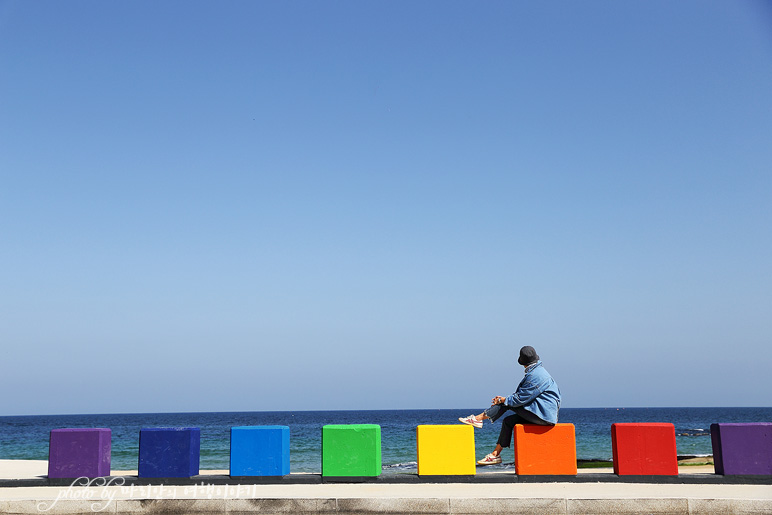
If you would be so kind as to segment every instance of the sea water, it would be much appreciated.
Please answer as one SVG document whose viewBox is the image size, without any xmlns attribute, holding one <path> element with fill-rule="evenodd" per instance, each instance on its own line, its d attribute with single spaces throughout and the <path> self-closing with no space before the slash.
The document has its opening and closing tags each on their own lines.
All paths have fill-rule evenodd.
<svg viewBox="0 0 772 515">
<path fill-rule="evenodd" d="M 384 473 L 414 472 L 416 456 L 416 426 L 422 424 L 456 424 L 458 417 L 481 412 L 475 409 L 343 411 L 235 412 L 24 416 L 0 417 L 0 459 L 21 459 L 44 460 L 48 458 L 49 430 L 70 427 L 106 427 L 112 430 L 112 470 L 137 470 L 139 430 L 145 427 L 199 427 L 201 431 L 201 470 L 228 470 L 229 464 L 230 428 L 234 426 L 265 425 L 285 425 L 290 427 L 291 472 L 321 472 L 321 427 L 326 424 L 379 424 L 382 432 L 382 460 Z M 661 422 L 674 423 L 678 454 L 684 456 L 703 456 L 712 454 L 709 428 L 711 423 L 754 422 L 772 422 L 772 408 L 562 408 L 559 422 L 575 424 L 577 456 L 581 460 L 612 460 L 610 424 L 617 422 Z M 476 455 L 480 458 L 494 449 L 501 424 L 486 421 L 482 429 L 475 429 Z M 504 463 L 496 467 L 505 469 L 513 467 L 514 455 L 511 449 L 503 453 Z"/>
</svg>

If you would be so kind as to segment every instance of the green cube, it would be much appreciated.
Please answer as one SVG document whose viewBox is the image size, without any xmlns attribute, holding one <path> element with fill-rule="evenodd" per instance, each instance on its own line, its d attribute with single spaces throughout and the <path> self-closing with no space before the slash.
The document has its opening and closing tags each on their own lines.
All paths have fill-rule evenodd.
<svg viewBox="0 0 772 515">
<path fill-rule="evenodd" d="M 348 425 L 325 425 L 322 429 L 322 476 L 333 477 L 370 477 L 379 476 L 381 472 L 381 426 L 373 424 L 352 424 Z"/>
</svg>

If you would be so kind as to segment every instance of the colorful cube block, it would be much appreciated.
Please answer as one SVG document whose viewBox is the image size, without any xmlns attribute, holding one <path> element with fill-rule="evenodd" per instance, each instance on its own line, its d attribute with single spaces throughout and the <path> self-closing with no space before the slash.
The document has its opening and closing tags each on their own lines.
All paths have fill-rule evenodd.
<svg viewBox="0 0 772 515">
<path fill-rule="evenodd" d="M 468 425 L 419 425 L 416 432 L 417 440 L 417 461 L 418 475 L 476 475 L 474 428 Z"/>
<path fill-rule="evenodd" d="M 669 423 L 614 423 L 611 428 L 612 438 L 612 451 L 614 472 L 618 475 L 678 475 L 678 470 L 675 431 L 674 425 Z"/>
<path fill-rule="evenodd" d="M 63 428 L 50 431 L 48 478 L 74 478 L 85 477 L 92 478 L 109 476 L 111 464 L 111 430 L 107 428 Z"/>
<path fill-rule="evenodd" d="M 711 425 L 711 434 L 715 472 L 722 475 L 772 475 L 772 423 L 720 423 Z"/>
<path fill-rule="evenodd" d="M 548 426 L 528 424 L 515 424 L 513 433 L 516 474 L 521 475 L 577 475 L 575 429 L 573 424 L 557 424 L 553 426 Z"/>
<path fill-rule="evenodd" d="M 322 429 L 322 477 L 370 477 L 379 476 L 381 472 L 381 429 L 379 425 L 371 424 L 350 424 L 346 425 L 325 425 Z"/>
<path fill-rule="evenodd" d="M 282 476 L 290 474 L 290 430 L 288 426 L 275 426 L 240 426 L 231 428 L 230 457 L 230 476 Z"/>
<path fill-rule="evenodd" d="M 199 474 L 200 447 L 200 428 L 142 428 L 140 432 L 138 474 L 142 478 L 178 478 L 195 476 Z"/>
</svg>

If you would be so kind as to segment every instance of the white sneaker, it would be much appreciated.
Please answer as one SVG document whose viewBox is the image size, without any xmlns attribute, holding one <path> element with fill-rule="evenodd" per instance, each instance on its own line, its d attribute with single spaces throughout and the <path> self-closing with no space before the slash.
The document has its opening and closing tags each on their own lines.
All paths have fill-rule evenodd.
<svg viewBox="0 0 772 515">
<path fill-rule="evenodd" d="M 501 464 L 502 460 L 500 456 L 496 456 L 491 453 L 481 460 L 477 461 L 478 466 L 479 465 L 486 465 Z"/>
<path fill-rule="evenodd" d="M 474 426 L 476 428 L 482 428 L 483 425 L 481 421 L 478 421 L 475 417 L 475 415 L 470 415 L 470 416 L 462 418 L 457 419 L 462 423 Z"/>
</svg>

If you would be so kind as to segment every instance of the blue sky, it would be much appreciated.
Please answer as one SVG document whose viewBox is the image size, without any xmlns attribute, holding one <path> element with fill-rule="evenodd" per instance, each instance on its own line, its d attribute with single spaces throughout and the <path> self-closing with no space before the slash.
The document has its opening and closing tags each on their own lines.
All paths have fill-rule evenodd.
<svg viewBox="0 0 772 515">
<path fill-rule="evenodd" d="M 0 1 L 0 339 L 3 349 L 2 414 L 484 407 L 493 395 L 511 393 L 523 374 L 515 359 L 521 345 L 534 345 L 563 391 L 564 407 L 625 406 L 769 406 L 772 385 L 772 9 L 769 2 L 606 2 L 40 2 Z"/>
</svg>

